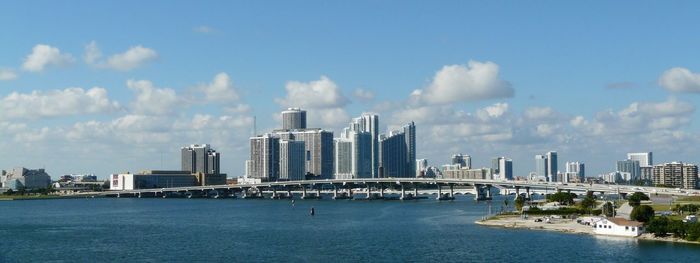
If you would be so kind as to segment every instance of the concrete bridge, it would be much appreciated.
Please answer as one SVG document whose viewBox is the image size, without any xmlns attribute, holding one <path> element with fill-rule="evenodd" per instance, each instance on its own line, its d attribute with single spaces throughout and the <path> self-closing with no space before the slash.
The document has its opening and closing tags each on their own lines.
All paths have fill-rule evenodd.
<svg viewBox="0 0 700 263">
<path fill-rule="evenodd" d="M 322 194 L 332 195 L 333 199 L 348 199 L 353 198 L 357 195 L 363 195 L 365 199 L 381 199 L 388 198 L 389 193 L 397 195 L 400 200 L 415 199 L 427 194 L 437 194 L 436 200 L 453 200 L 456 193 L 473 194 L 476 200 L 490 200 L 496 190 L 502 194 L 514 194 L 528 197 L 535 193 L 553 193 L 559 191 L 564 191 L 577 193 L 612 194 L 626 195 L 636 192 L 641 192 L 651 195 L 655 194 L 679 196 L 687 196 L 700 195 L 700 190 L 678 189 L 621 185 L 587 184 L 571 184 L 519 181 L 508 181 L 473 179 L 439 179 L 417 178 L 367 178 L 365 179 L 337 179 L 267 182 L 254 184 L 217 185 L 184 187 L 109 191 L 84 193 L 80 195 L 93 196 L 122 197 L 202 197 L 219 198 L 230 197 L 253 198 L 291 198 L 296 194 L 303 199 L 316 198 L 321 198 Z"/>
</svg>

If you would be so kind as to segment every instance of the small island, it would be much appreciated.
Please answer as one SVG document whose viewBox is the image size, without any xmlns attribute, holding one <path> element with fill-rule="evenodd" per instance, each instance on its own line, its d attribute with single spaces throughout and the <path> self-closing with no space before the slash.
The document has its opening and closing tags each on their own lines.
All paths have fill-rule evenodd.
<svg viewBox="0 0 700 263">
<path fill-rule="evenodd" d="M 521 196 L 516 197 L 514 204 L 514 212 L 503 212 L 496 215 L 485 217 L 475 223 L 480 225 L 506 228 L 556 231 L 566 233 L 617 236 L 649 240 L 700 244 L 700 223 L 696 220 L 700 209 L 700 197 L 686 197 L 675 199 L 663 197 L 657 198 L 653 201 L 645 193 L 638 192 L 619 200 L 598 200 L 590 193 L 580 198 L 575 194 L 562 192 L 547 195 L 544 200 L 536 201 L 530 201 Z M 507 208 L 509 204 L 507 199 L 504 204 Z"/>
</svg>

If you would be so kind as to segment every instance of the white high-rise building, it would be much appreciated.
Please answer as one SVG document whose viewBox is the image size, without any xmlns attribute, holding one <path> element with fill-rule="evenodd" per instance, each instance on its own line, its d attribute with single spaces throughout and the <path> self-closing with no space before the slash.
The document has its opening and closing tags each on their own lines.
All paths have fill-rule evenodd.
<svg viewBox="0 0 700 263">
<path fill-rule="evenodd" d="M 568 183 L 572 182 L 576 179 L 576 182 L 580 183 L 585 181 L 585 167 L 584 163 L 580 162 L 566 162 L 566 173 L 564 174 L 565 178 L 563 178 L 562 182 Z"/>
<path fill-rule="evenodd" d="M 379 117 L 377 114 L 367 113 L 363 113 L 360 117 L 354 118 L 350 125 L 349 130 L 353 131 L 362 132 L 366 132 L 370 134 L 371 138 L 371 178 L 378 178 L 379 156 Z"/>
<path fill-rule="evenodd" d="M 503 157 L 498 157 L 498 179 L 503 180 L 513 180 L 513 178 L 512 159 L 510 159 Z"/>
<path fill-rule="evenodd" d="M 547 163 L 547 156 L 543 155 L 536 155 L 535 158 L 535 164 L 536 168 L 535 173 L 538 180 L 541 180 L 548 181 L 548 173 L 549 175 L 547 168 L 548 168 Z"/>
<path fill-rule="evenodd" d="M 642 152 L 640 153 L 628 153 L 627 155 L 627 159 L 631 160 L 638 161 L 640 167 L 649 167 L 653 166 L 653 163 L 652 152 Z"/>
<path fill-rule="evenodd" d="M 426 159 L 417 159 L 416 162 L 416 176 L 419 177 L 425 177 L 428 167 L 428 160 Z"/>
<path fill-rule="evenodd" d="M 344 129 L 340 138 L 334 138 L 334 157 L 335 165 L 334 176 L 338 179 L 363 178 L 372 178 L 372 138 L 370 133 L 359 130 L 352 122 L 350 127 Z"/>
<path fill-rule="evenodd" d="M 250 138 L 250 153 L 251 161 L 249 178 L 259 179 L 263 181 L 275 181 L 279 179 L 279 138 L 271 134 L 268 133 L 263 135 Z"/>
</svg>

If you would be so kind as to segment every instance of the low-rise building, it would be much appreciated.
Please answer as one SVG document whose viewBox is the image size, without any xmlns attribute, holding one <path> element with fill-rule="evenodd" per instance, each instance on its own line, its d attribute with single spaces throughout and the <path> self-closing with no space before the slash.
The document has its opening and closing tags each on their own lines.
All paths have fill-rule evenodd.
<svg viewBox="0 0 700 263">
<path fill-rule="evenodd" d="M 46 173 L 44 169 L 27 169 L 23 167 L 18 167 L 8 171 L 2 171 L 2 174 L 0 176 L 0 183 L 4 189 L 5 188 L 16 190 L 23 188 L 29 190 L 34 189 L 47 188 L 51 184 L 51 180 L 50 176 Z"/>
<path fill-rule="evenodd" d="M 442 178 L 447 179 L 484 179 L 493 180 L 493 169 L 489 168 L 467 169 L 452 169 L 452 165 L 445 165 L 442 174 Z"/>
<path fill-rule="evenodd" d="M 148 170 L 135 174 L 128 173 L 122 174 L 112 174 L 110 178 L 110 190 L 125 190 L 144 189 L 161 188 L 182 187 L 226 184 L 226 174 L 216 174 L 194 173 L 187 171 Z"/>
<path fill-rule="evenodd" d="M 596 222 L 594 225 L 595 230 L 594 231 L 596 234 L 603 235 L 621 236 L 632 237 L 636 237 L 644 233 L 643 223 L 635 221 L 631 221 L 623 218 L 606 218 Z"/>
</svg>

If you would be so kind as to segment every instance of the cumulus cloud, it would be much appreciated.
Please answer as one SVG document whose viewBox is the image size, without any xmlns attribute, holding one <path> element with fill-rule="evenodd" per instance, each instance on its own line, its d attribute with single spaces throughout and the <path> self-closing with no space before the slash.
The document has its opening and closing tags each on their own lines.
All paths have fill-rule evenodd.
<svg viewBox="0 0 700 263">
<path fill-rule="evenodd" d="M 158 58 L 158 54 L 155 50 L 138 45 L 130 48 L 126 51 L 122 53 L 115 54 L 109 57 L 105 61 L 99 60 L 102 58 L 102 54 L 95 41 L 93 41 L 85 46 L 85 52 L 83 57 L 85 62 L 88 64 L 96 67 L 121 71 L 128 71 L 141 66 Z"/>
<path fill-rule="evenodd" d="M 84 114 L 106 113 L 118 110 L 120 107 L 118 102 L 110 100 L 107 94 L 107 90 L 99 87 L 95 87 L 87 90 L 80 88 L 68 88 L 63 90 L 41 91 L 36 91 L 26 94 L 15 92 L 11 93 L 0 100 L 0 117 L 7 119 L 53 117 Z"/>
<path fill-rule="evenodd" d="M 571 125 L 577 128 L 581 128 L 588 133 L 599 136 L 611 136 L 625 134 L 633 134 L 648 133 L 654 130 L 677 130 L 689 124 L 695 109 L 693 104 L 671 97 L 665 101 L 659 102 L 636 102 L 632 103 L 625 108 L 618 111 L 614 111 L 610 109 L 597 113 L 593 120 L 586 120 L 582 116 L 578 116 L 570 121 Z"/>
<path fill-rule="evenodd" d="M 156 88 L 151 81 L 145 80 L 127 80 L 127 87 L 136 93 L 136 98 L 131 104 L 131 108 L 135 113 L 144 114 L 151 114 L 160 115 L 172 113 L 180 104 L 181 100 L 173 89 L 165 88 Z"/>
<path fill-rule="evenodd" d="M 62 66 L 70 64 L 76 60 L 70 54 L 62 53 L 58 48 L 43 44 L 38 44 L 33 47 L 32 53 L 27 56 L 24 61 L 22 68 L 27 71 L 36 72 L 40 72 L 44 70 L 47 66 Z"/>
<path fill-rule="evenodd" d="M 286 98 L 281 99 L 279 98 L 275 100 L 279 105 L 285 107 L 293 107 L 312 108 L 317 109 L 342 107 L 349 103 L 349 101 L 342 93 L 340 89 L 332 80 L 325 76 L 321 76 L 319 80 L 307 82 L 291 81 L 287 82 L 285 87 L 287 94 Z"/>
<path fill-rule="evenodd" d="M 374 99 L 375 94 L 371 91 L 359 88 L 353 91 L 353 96 L 357 99 L 361 101 L 370 101 Z"/>
<path fill-rule="evenodd" d="M 0 80 L 12 80 L 17 78 L 17 75 L 13 70 L 9 69 L 0 69 Z"/>
<path fill-rule="evenodd" d="M 217 74 L 214 78 L 211 83 L 199 86 L 199 88 L 205 95 L 207 101 L 214 102 L 230 102 L 238 100 L 239 96 L 228 74 L 223 72 Z"/>
<path fill-rule="evenodd" d="M 96 42 L 95 41 L 91 41 L 88 45 L 85 46 L 85 52 L 83 57 L 86 64 L 94 64 L 98 62 L 98 61 L 102 56 L 102 54 L 98 47 Z"/>
<path fill-rule="evenodd" d="M 412 93 L 412 97 L 420 102 L 431 104 L 443 104 L 459 102 L 512 97 L 515 94 L 511 84 L 504 80 L 500 79 L 499 72 L 499 66 L 492 62 L 487 62 L 469 61 L 467 65 L 449 65 L 445 66 L 436 73 L 431 83 L 425 89 L 417 90 Z"/>
<path fill-rule="evenodd" d="M 275 102 L 283 107 L 299 107 L 308 110 L 308 125 L 332 129 L 339 128 L 348 123 L 350 119 L 349 115 L 344 108 L 350 101 L 342 93 L 341 89 L 332 80 L 325 76 L 321 76 L 319 80 L 307 82 L 291 81 L 287 82 L 285 89 L 287 94 L 285 98 L 276 98 Z"/>
<path fill-rule="evenodd" d="M 687 92 L 696 93 L 700 92 L 700 73 L 695 73 L 685 68 L 679 67 L 675 67 L 670 69 L 663 72 L 658 81 L 659 85 L 666 89 L 670 91 L 679 92 Z"/>
</svg>

